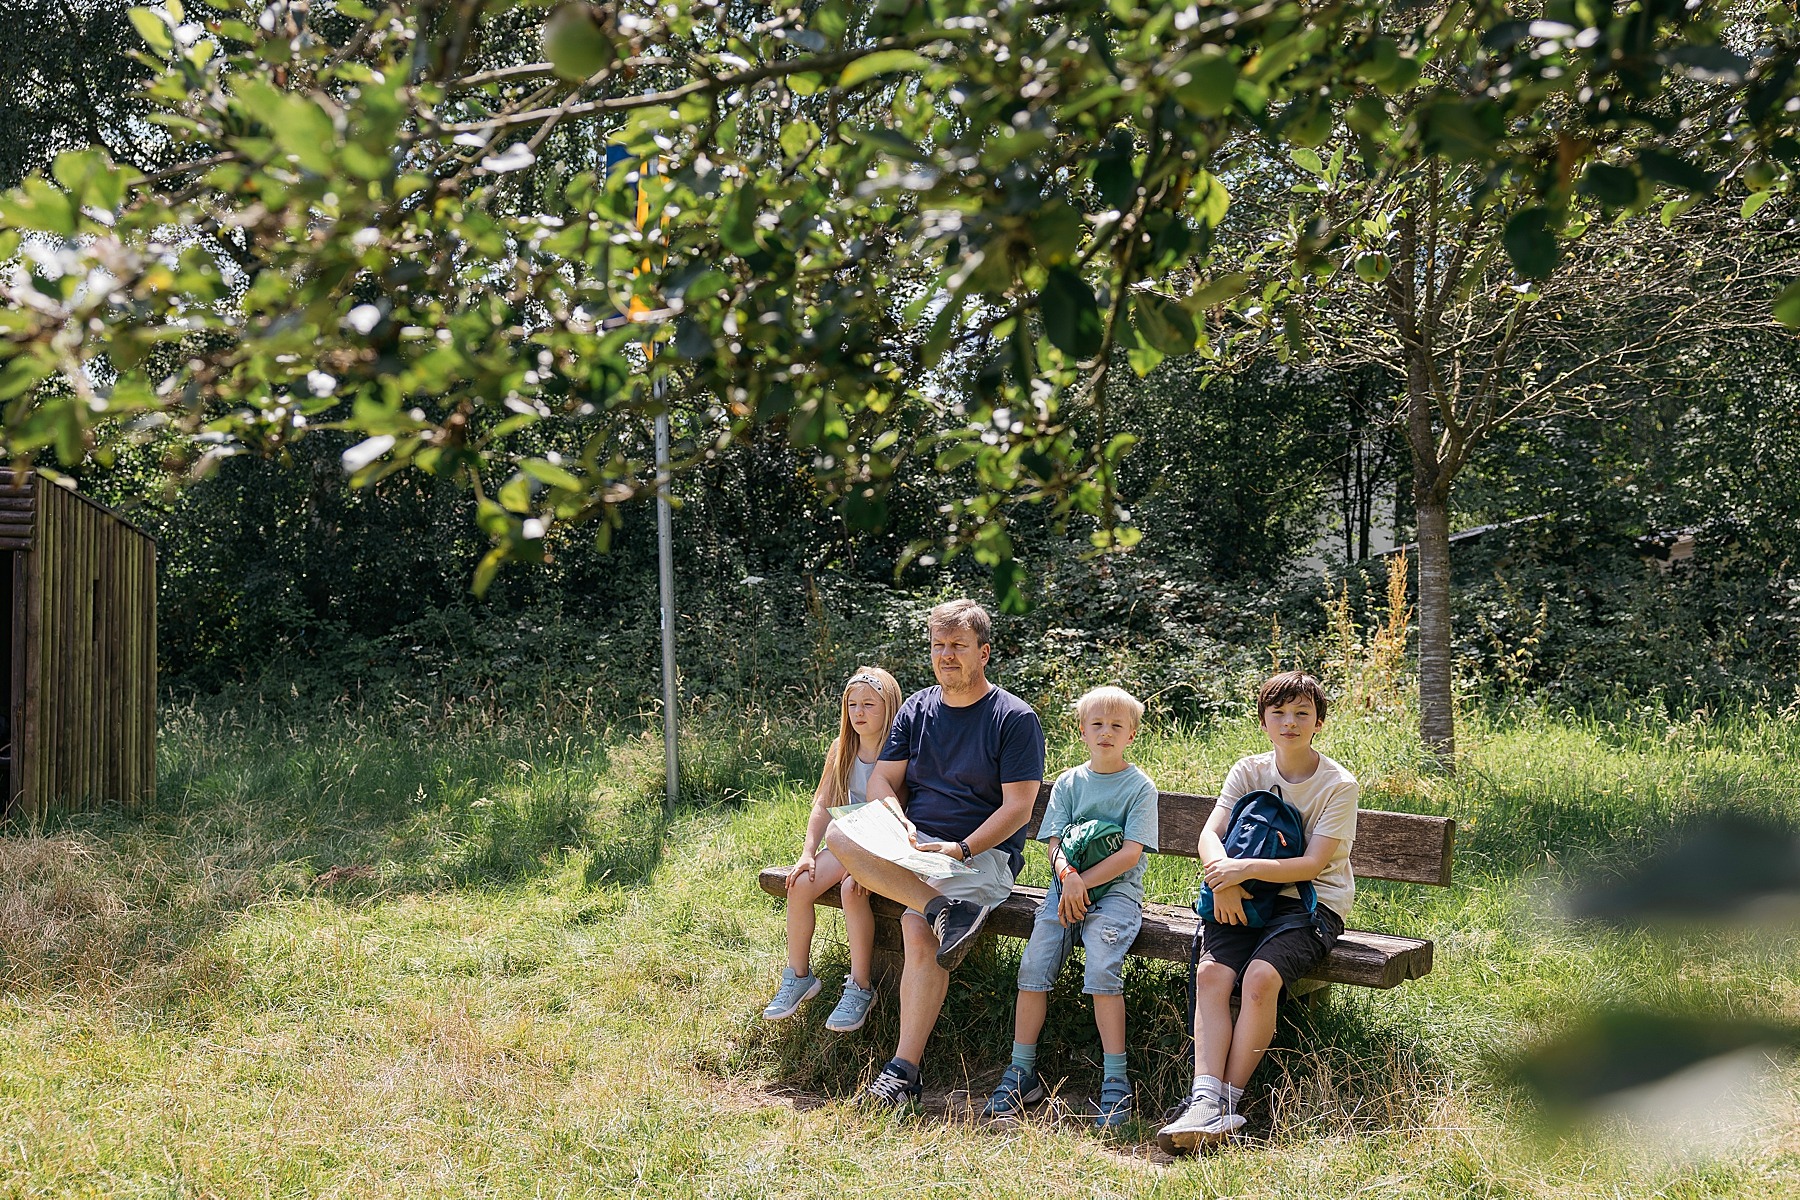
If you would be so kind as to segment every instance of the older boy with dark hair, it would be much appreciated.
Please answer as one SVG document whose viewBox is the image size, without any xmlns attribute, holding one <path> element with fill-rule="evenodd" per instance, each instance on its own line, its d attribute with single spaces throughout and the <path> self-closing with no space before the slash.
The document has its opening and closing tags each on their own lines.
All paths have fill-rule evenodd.
<svg viewBox="0 0 1800 1200">
<path fill-rule="evenodd" d="M 1316 679 L 1296 671 L 1277 675 L 1264 683 L 1257 697 L 1258 721 L 1274 749 L 1241 759 L 1228 774 L 1198 845 L 1206 883 L 1213 893 L 1214 918 L 1202 920 L 1196 976 L 1195 1082 L 1184 1109 L 1157 1134 L 1166 1152 L 1187 1151 L 1225 1139 L 1243 1127 L 1244 1118 L 1237 1110 L 1243 1091 L 1273 1037 L 1278 1000 L 1286 988 L 1318 967 L 1341 935 L 1356 891 L 1348 859 L 1356 828 L 1358 783 L 1341 765 L 1313 749 L 1312 742 L 1324 723 L 1328 701 Z M 1236 800 L 1254 791 L 1273 791 L 1299 812 L 1306 833 L 1303 853 L 1287 858 L 1231 858 L 1222 845 Z M 1258 927 L 1246 923 L 1244 882 L 1251 880 L 1285 884 L 1266 923 Z M 1295 885 L 1310 881 L 1317 901 L 1310 914 Z M 1234 1023 L 1230 1004 L 1236 991 L 1241 1009 Z"/>
</svg>

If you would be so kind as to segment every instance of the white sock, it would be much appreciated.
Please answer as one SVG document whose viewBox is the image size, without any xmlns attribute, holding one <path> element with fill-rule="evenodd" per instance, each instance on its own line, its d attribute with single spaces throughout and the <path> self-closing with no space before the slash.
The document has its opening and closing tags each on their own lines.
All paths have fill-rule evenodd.
<svg viewBox="0 0 1800 1200">
<path fill-rule="evenodd" d="M 1209 1075 L 1197 1075 L 1194 1080 L 1191 1095 L 1196 1100 L 1210 1096 L 1215 1098 L 1224 1096 L 1226 1086 L 1222 1080 Z"/>
<path fill-rule="evenodd" d="M 1244 1093 L 1244 1089 L 1224 1083 L 1222 1092 L 1223 1106 L 1223 1112 L 1227 1114 L 1236 1114 L 1237 1106 Z"/>
</svg>

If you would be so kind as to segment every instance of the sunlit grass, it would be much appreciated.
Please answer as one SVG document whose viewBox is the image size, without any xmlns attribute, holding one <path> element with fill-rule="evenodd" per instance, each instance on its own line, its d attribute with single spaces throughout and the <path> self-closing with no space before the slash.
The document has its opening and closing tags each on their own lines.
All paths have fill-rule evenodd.
<svg viewBox="0 0 1800 1200">
<path fill-rule="evenodd" d="M 978 1196 L 1769 1196 L 1800 1192 L 1794 1079 L 1738 1145 L 1697 1154 L 1583 1133 L 1544 1137 L 1494 1067 L 1500 1056 L 1598 1002 L 1711 1003 L 1739 1015 L 1800 1021 L 1800 939 L 1787 927 L 1658 938 L 1568 926 L 1556 913 L 1563 888 L 1629 863 L 1689 816 L 1729 806 L 1800 819 L 1800 722 L 1754 717 L 1688 721 L 1468 713 L 1462 727 L 1465 766 L 1453 780 L 1424 771 L 1403 721 L 1334 717 L 1320 746 L 1360 774 L 1367 805 L 1451 814 L 1461 825 L 1455 886 L 1365 885 L 1354 924 L 1435 938 L 1438 964 L 1431 976 L 1386 994 L 1338 988 L 1325 1008 L 1284 1027 L 1250 1098 L 1253 1140 L 1195 1163 L 1153 1164 L 1144 1145 L 1152 1119 L 1121 1143 L 1101 1142 L 1074 1116 L 994 1131 L 942 1111 L 989 1086 L 1007 1057 L 1017 945 L 983 947 L 958 975 L 926 1065 L 932 1115 L 898 1123 L 843 1102 L 892 1047 L 896 1006 L 885 994 L 865 1032 L 835 1039 L 820 1027 L 845 962 L 837 917 L 820 921 L 825 998 L 780 1027 L 758 1019 L 781 963 L 782 909 L 754 887 L 754 869 L 798 850 L 825 722 L 757 716 L 691 730 L 682 806 L 662 807 L 659 746 L 631 732 L 498 725 L 419 731 L 378 716 L 244 714 L 218 707 L 178 710 L 165 724 L 159 806 L 135 817 L 106 815 L 0 836 L 0 1195 L 849 1196 L 925 1189 Z M 1151 1115 L 1186 1082 L 1180 969 L 1137 963 L 1128 978 L 1139 1105 Z M 1135 755 L 1165 788 L 1209 792 L 1260 736 L 1249 724 L 1143 732 Z M 1054 994 L 1042 1061 L 1073 1108 L 1096 1086 L 1099 1049 L 1076 973 Z M 1159 899 L 1191 900 L 1192 862 L 1165 859 L 1149 877 Z M 1071 731 L 1052 721 L 1052 765 L 1079 761 Z"/>
</svg>

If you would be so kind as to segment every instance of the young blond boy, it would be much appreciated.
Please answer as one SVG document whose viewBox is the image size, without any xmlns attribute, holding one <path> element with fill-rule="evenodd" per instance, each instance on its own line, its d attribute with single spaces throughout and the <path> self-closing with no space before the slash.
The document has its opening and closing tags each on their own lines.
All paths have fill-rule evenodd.
<svg viewBox="0 0 1800 1200">
<path fill-rule="evenodd" d="M 1096 1125 L 1105 1130 L 1125 1123 L 1133 1112 L 1133 1095 L 1127 1071 L 1126 1018 L 1122 981 L 1123 961 L 1142 924 L 1143 851 L 1158 848 L 1158 793 L 1152 780 L 1123 757 L 1142 719 L 1144 705 L 1119 687 L 1101 687 L 1084 694 L 1076 704 L 1081 739 L 1089 752 L 1089 762 L 1064 772 L 1056 781 L 1037 838 L 1046 842 L 1054 880 L 1038 913 L 1020 965 L 1012 1061 L 982 1112 L 988 1118 L 1011 1119 L 1046 1094 L 1036 1070 L 1037 1043 L 1046 1019 L 1048 994 L 1077 936 L 1085 947 L 1084 991 L 1091 996 L 1103 1050 L 1103 1078 Z M 1124 831 L 1120 848 L 1081 871 L 1063 855 L 1062 837 L 1071 826 L 1090 820 L 1108 821 Z M 1091 893 L 1110 883 L 1097 899 Z"/>
<path fill-rule="evenodd" d="M 1237 1109 L 1244 1089 L 1272 1039 L 1278 1000 L 1284 989 L 1317 967 L 1340 937 L 1356 891 L 1348 859 L 1356 828 L 1358 785 L 1353 775 L 1311 745 L 1326 719 L 1327 699 L 1316 679 L 1295 671 L 1266 680 L 1257 697 L 1258 721 L 1274 749 L 1242 759 L 1229 772 L 1198 845 L 1206 882 L 1213 889 L 1215 919 L 1203 920 L 1196 976 L 1195 1080 L 1186 1107 L 1158 1133 L 1158 1143 L 1169 1152 L 1188 1151 L 1228 1138 L 1245 1124 Z M 1235 800 L 1255 790 L 1275 791 L 1300 813 L 1306 836 L 1304 852 L 1295 858 L 1232 859 L 1221 845 Z M 1245 924 L 1243 881 L 1312 882 L 1317 902 L 1310 921 L 1292 922 L 1306 908 L 1296 887 L 1283 888 L 1270 923 L 1260 928 Z M 1230 1011 L 1234 990 L 1240 995 L 1240 1011 L 1234 1022 Z"/>
</svg>

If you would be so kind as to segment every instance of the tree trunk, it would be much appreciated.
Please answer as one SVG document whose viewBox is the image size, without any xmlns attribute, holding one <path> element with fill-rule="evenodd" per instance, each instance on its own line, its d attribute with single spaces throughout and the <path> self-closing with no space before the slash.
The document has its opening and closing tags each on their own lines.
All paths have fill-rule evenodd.
<svg viewBox="0 0 1800 1200">
<path fill-rule="evenodd" d="M 1422 743 L 1446 772 L 1454 771 L 1453 662 L 1450 613 L 1451 598 L 1448 507 L 1438 488 L 1428 486 L 1415 490 L 1418 556 L 1417 608 L 1419 619 L 1419 726 Z"/>
</svg>

